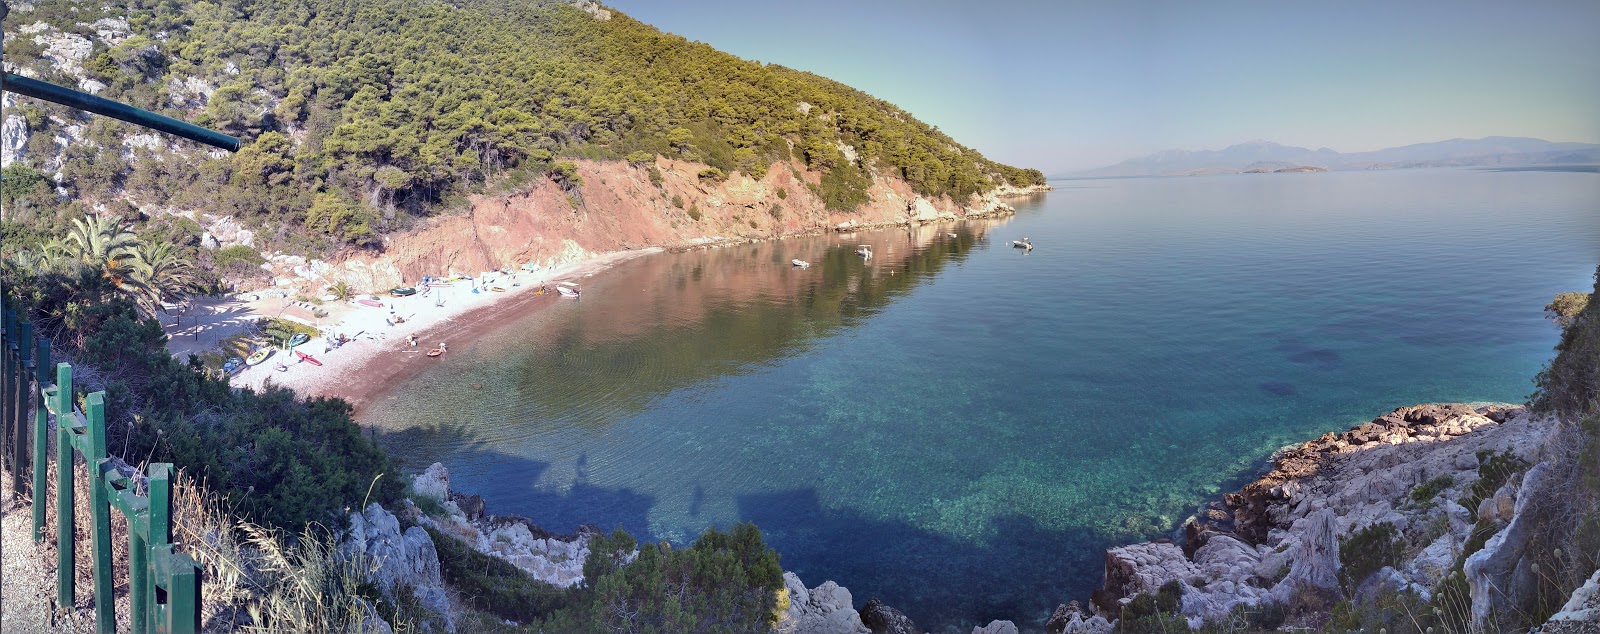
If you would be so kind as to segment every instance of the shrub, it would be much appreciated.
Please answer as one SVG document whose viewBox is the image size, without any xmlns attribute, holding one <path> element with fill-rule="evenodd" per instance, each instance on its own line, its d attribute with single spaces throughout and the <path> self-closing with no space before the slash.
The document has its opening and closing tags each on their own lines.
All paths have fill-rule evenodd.
<svg viewBox="0 0 1600 634">
<path fill-rule="evenodd" d="M 1479 461 L 1478 478 L 1458 502 L 1474 514 L 1482 500 L 1492 496 L 1516 473 L 1524 470 L 1529 466 L 1527 462 L 1508 452 L 1497 454 L 1487 451 L 1481 451 L 1477 456 Z"/>
<path fill-rule="evenodd" d="M 1384 567 L 1397 565 L 1405 553 L 1405 541 L 1392 523 L 1384 522 L 1366 526 L 1340 543 L 1341 577 L 1347 593 L 1351 593 L 1368 577 Z"/>
<path fill-rule="evenodd" d="M 1547 310 L 1553 309 L 1558 322 L 1564 324 L 1561 340 L 1556 347 L 1557 355 L 1535 379 L 1536 391 L 1530 398 L 1530 403 L 1536 411 L 1560 413 L 1574 419 L 1600 406 L 1600 302 L 1586 301 L 1580 310 L 1576 298 L 1564 299 L 1559 295 Z M 1597 267 L 1595 292 L 1600 293 L 1600 267 Z"/>
<path fill-rule="evenodd" d="M 503 618 L 524 622 L 538 619 L 576 603 L 582 598 L 578 591 L 559 588 L 533 578 L 509 562 L 481 553 L 460 541 L 444 535 L 431 527 L 424 527 L 432 539 L 439 554 L 441 577 L 460 592 L 464 600 L 476 608 Z"/>
<path fill-rule="evenodd" d="M 225 275 L 239 277 L 251 275 L 259 271 L 259 266 L 267 261 L 257 251 L 250 247 L 243 245 L 230 245 L 214 251 L 212 256 L 215 269 Z"/>
<path fill-rule="evenodd" d="M 1427 508 L 1432 506 L 1435 498 L 1454 483 L 1454 477 L 1449 474 L 1444 474 L 1429 480 L 1413 489 L 1410 494 L 1411 502 L 1420 507 Z"/>
<path fill-rule="evenodd" d="M 702 218 L 702 214 L 696 203 L 695 205 L 691 205 L 687 212 L 688 216 L 694 221 L 698 221 Z"/>
<path fill-rule="evenodd" d="M 726 175 L 722 170 L 715 167 L 707 167 L 699 172 L 698 177 L 701 181 L 718 182 L 725 180 Z"/>
<path fill-rule="evenodd" d="M 820 196 L 828 209 L 843 212 L 854 212 L 870 199 L 867 190 L 871 183 L 861 171 L 853 165 L 841 164 L 829 170 L 823 175 L 819 189 Z"/>
<path fill-rule="evenodd" d="M 783 208 L 781 204 L 774 204 L 769 209 L 769 213 L 774 220 L 781 220 L 783 217 Z"/>
<path fill-rule="evenodd" d="M 644 165 L 649 163 L 653 163 L 656 154 L 646 151 L 635 151 L 627 155 L 625 160 L 632 165 Z"/>
<path fill-rule="evenodd" d="M 547 172 L 547 176 L 569 193 L 578 187 L 582 186 L 584 182 L 575 163 L 570 161 L 560 161 L 551 165 Z"/>
<path fill-rule="evenodd" d="M 685 202 L 680 195 L 674 194 L 671 199 L 671 202 L 673 206 L 680 209 L 684 208 Z"/>
<path fill-rule="evenodd" d="M 649 181 L 655 186 L 660 187 L 663 181 L 663 177 L 659 169 L 652 163 L 648 168 L 648 172 Z"/>
<path fill-rule="evenodd" d="M 781 200 L 785 200 L 788 196 L 787 192 L 785 188 L 779 187 L 776 192 L 776 196 Z"/>
</svg>

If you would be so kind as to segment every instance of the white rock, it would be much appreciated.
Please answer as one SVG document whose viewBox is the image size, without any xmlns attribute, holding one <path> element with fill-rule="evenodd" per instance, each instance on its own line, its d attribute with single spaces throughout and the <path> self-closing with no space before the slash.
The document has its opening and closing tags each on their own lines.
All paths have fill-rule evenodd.
<svg viewBox="0 0 1600 634">
<path fill-rule="evenodd" d="M 1492 610 L 1518 604 L 1520 591 L 1513 577 L 1533 536 L 1535 520 L 1523 513 L 1534 495 L 1525 494 L 1518 500 L 1509 524 L 1489 539 L 1483 549 L 1469 556 L 1463 566 L 1470 587 L 1474 622 L 1479 625 L 1483 624 Z M 1524 491 L 1536 491 L 1548 470 L 1548 463 L 1540 462 L 1523 475 Z"/>
<path fill-rule="evenodd" d="M 0 159 L 8 164 L 15 161 L 25 158 L 29 131 L 25 118 L 19 115 L 8 114 L 0 126 Z"/>
<path fill-rule="evenodd" d="M 807 590 L 802 581 L 793 572 L 785 572 L 783 576 L 785 587 L 789 592 L 790 605 L 777 624 L 776 631 L 782 634 L 871 634 L 862 623 L 858 612 L 854 608 L 852 598 L 848 590 L 830 580 L 813 589 Z"/>
<path fill-rule="evenodd" d="M 971 634 L 1018 634 L 1018 629 L 1012 621 L 1004 620 L 993 620 L 988 625 L 981 627 L 974 627 Z"/>
<path fill-rule="evenodd" d="M 422 473 L 414 478 L 412 486 L 413 492 L 420 497 L 428 498 L 440 502 L 448 500 L 450 494 L 448 469 L 441 463 L 435 462 Z"/>
</svg>

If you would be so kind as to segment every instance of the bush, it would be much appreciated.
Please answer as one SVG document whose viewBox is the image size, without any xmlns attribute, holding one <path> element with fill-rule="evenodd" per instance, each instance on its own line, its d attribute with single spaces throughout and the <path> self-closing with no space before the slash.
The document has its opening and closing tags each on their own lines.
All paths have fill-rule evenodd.
<svg viewBox="0 0 1600 634">
<path fill-rule="evenodd" d="M 671 199 L 671 202 L 673 206 L 680 209 L 684 208 L 685 202 L 680 195 L 674 194 Z"/>
<path fill-rule="evenodd" d="M 1416 487 L 1411 491 L 1410 496 L 1412 503 L 1420 507 L 1427 508 L 1432 506 L 1435 498 L 1454 483 L 1454 477 L 1449 474 L 1442 474 Z"/>
<path fill-rule="evenodd" d="M 1371 575 L 1384 567 L 1397 565 L 1405 553 L 1405 541 L 1392 523 L 1384 522 L 1364 527 L 1340 543 L 1341 578 L 1347 594 L 1354 592 L 1356 588 Z"/>
<path fill-rule="evenodd" d="M 491 613 L 502 618 L 525 622 L 540 619 L 582 600 L 580 591 L 559 588 L 533 578 L 509 562 L 481 553 L 460 541 L 444 535 L 431 527 L 425 527 L 438 551 L 442 578 L 460 592 L 464 600 L 477 609 Z"/>
<path fill-rule="evenodd" d="M 819 194 L 828 209 L 841 212 L 854 212 L 870 199 L 867 190 L 871 185 L 870 181 L 858 168 L 847 164 L 837 166 L 823 174 L 819 190 Z"/>
<path fill-rule="evenodd" d="M 776 192 L 776 196 L 781 200 L 785 200 L 788 196 L 787 192 L 785 188 L 779 187 Z"/>
<path fill-rule="evenodd" d="M 687 212 L 688 215 L 692 220 L 697 221 L 701 220 L 702 214 L 696 203 L 695 205 L 691 205 Z"/>
<path fill-rule="evenodd" d="M 1558 354 L 1535 379 L 1536 390 L 1529 402 L 1536 411 L 1557 413 L 1575 419 L 1600 406 L 1600 302 L 1584 301 L 1580 310 L 1577 299 L 1567 294 L 1556 298 L 1548 308 L 1563 326 L 1562 337 L 1556 348 Z M 1600 267 L 1597 267 L 1595 292 L 1600 293 Z"/>
<path fill-rule="evenodd" d="M 781 204 L 774 204 L 769 209 L 769 213 L 775 221 L 781 220 L 783 217 L 783 208 Z"/>
<path fill-rule="evenodd" d="M 653 163 L 656 154 L 645 151 L 635 151 L 627 155 L 625 159 L 628 163 L 638 166 Z"/>
<path fill-rule="evenodd" d="M 1478 478 L 1469 489 L 1464 497 L 1458 502 L 1470 511 L 1476 513 L 1479 505 L 1483 499 L 1491 497 L 1516 473 L 1528 468 L 1528 463 L 1508 452 L 1497 454 L 1483 450 L 1477 456 L 1479 461 Z"/>
<path fill-rule="evenodd" d="M 214 251 L 212 258 L 216 270 L 224 275 L 236 277 L 242 277 L 252 275 L 259 271 L 259 266 L 267 261 L 259 253 L 252 248 L 244 245 L 230 245 Z"/>
</svg>

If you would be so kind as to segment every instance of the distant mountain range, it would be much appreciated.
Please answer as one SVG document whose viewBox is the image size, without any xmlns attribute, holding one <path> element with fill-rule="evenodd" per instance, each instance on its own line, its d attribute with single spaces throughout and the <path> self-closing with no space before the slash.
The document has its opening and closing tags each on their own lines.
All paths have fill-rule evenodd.
<svg viewBox="0 0 1600 634">
<path fill-rule="evenodd" d="M 1462 166 L 1507 166 L 1600 163 L 1600 144 L 1549 141 L 1524 137 L 1487 137 L 1480 139 L 1459 139 L 1417 144 L 1366 152 L 1342 153 L 1326 148 L 1314 150 L 1258 140 L 1234 145 L 1221 150 L 1168 150 L 1105 167 L 1061 175 L 1067 177 L 1173 176 L 1255 172 L 1292 171 L 1296 168 L 1311 167 L 1339 170 L 1393 169 Z"/>
</svg>

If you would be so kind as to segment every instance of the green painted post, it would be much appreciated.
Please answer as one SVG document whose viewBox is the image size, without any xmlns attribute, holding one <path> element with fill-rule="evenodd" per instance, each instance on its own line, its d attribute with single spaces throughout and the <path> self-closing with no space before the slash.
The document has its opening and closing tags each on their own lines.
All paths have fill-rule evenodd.
<svg viewBox="0 0 1600 634">
<path fill-rule="evenodd" d="M 20 498 L 25 485 L 29 482 L 24 473 L 28 465 L 29 454 L 28 427 L 26 415 L 31 399 L 30 381 L 34 370 L 32 363 L 32 350 L 33 328 L 31 322 L 22 322 L 18 327 L 17 338 L 14 343 L 17 353 L 13 369 L 15 377 L 16 389 L 12 408 L 14 417 L 13 424 L 14 437 L 12 447 L 13 451 L 12 488 L 14 498 Z"/>
<path fill-rule="evenodd" d="M 118 494 L 121 499 L 118 507 L 122 510 L 129 527 L 129 553 L 128 572 L 130 616 L 132 631 L 136 633 L 148 632 L 148 624 L 146 612 L 150 599 L 152 579 L 149 568 L 149 533 L 150 511 L 147 498 L 138 497 L 134 492 L 132 482 L 125 478 L 117 478 L 125 490 Z M 115 473 L 108 460 L 102 460 L 98 473 L 105 474 L 105 485 L 110 487 L 110 481 Z"/>
<path fill-rule="evenodd" d="M 11 425 L 13 421 L 12 411 L 14 404 L 12 399 L 13 387 L 13 373 L 14 355 L 12 351 L 11 341 L 16 335 L 13 309 L 6 308 L 0 318 L 0 358 L 0 465 L 9 466 L 12 454 L 8 449 L 12 438 Z"/>
<path fill-rule="evenodd" d="M 95 608 L 97 631 L 103 634 L 115 634 L 115 603 L 111 556 L 110 511 L 106 488 L 97 473 L 99 461 L 106 458 L 104 391 L 98 391 L 88 395 L 85 402 L 85 413 L 88 424 L 89 451 L 85 457 L 89 474 L 92 526 L 92 544 L 94 567 Z"/>
<path fill-rule="evenodd" d="M 172 465 L 168 463 L 154 463 L 148 469 L 147 490 L 149 510 L 148 543 L 153 546 L 171 545 L 171 499 L 172 495 L 170 477 Z M 152 630 L 156 620 L 157 598 L 155 574 L 151 574 L 148 578 L 146 594 L 147 607 L 145 618 L 149 620 Z"/>
<path fill-rule="evenodd" d="M 45 501 L 47 485 L 48 443 L 48 409 L 42 389 L 49 381 L 48 369 L 50 365 L 50 342 L 41 336 L 37 341 L 36 382 L 38 390 L 35 390 L 37 400 L 33 438 L 34 442 L 33 497 L 32 514 L 34 543 L 41 543 L 45 533 Z"/>
<path fill-rule="evenodd" d="M 57 414 L 57 540 L 58 562 L 57 604 L 59 609 L 71 609 L 75 604 L 75 548 L 74 539 L 75 513 L 73 477 L 74 473 L 72 417 L 72 370 L 69 364 L 61 363 L 57 365 L 56 402 L 54 409 Z"/>
<path fill-rule="evenodd" d="M 164 634 L 193 634 L 199 631 L 200 620 L 199 599 L 201 591 L 201 581 L 195 561 L 187 554 L 173 554 L 171 544 L 161 545 L 151 546 L 151 559 L 153 563 L 154 574 L 165 589 L 164 595 L 155 597 L 156 607 L 151 613 L 156 632 Z"/>
</svg>

